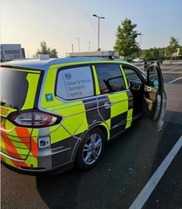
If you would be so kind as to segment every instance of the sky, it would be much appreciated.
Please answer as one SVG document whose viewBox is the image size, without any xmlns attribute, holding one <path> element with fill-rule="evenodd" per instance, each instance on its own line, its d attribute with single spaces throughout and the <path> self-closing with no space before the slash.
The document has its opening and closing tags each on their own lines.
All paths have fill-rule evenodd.
<svg viewBox="0 0 182 209">
<path fill-rule="evenodd" d="M 40 50 L 40 43 L 44 40 L 49 48 L 56 49 L 59 57 L 65 57 L 67 53 L 72 51 L 76 52 L 81 51 L 94 51 L 98 49 L 98 18 L 94 17 L 93 14 L 104 17 L 106 18 L 100 20 L 100 48 L 103 50 L 112 50 L 115 43 L 117 30 L 118 26 L 127 18 L 138 26 L 134 29 L 143 34 L 137 37 L 137 41 L 143 50 L 156 47 L 165 47 L 169 45 L 170 37 L 174 37 L 178 40 L 180 45 L 182 45 L 182 0 L 0 0 L 0 44 L 20 44 L 25 49 L 26 57 L 29 58 L 36 54 L 38 48 Z"/>
</svg>

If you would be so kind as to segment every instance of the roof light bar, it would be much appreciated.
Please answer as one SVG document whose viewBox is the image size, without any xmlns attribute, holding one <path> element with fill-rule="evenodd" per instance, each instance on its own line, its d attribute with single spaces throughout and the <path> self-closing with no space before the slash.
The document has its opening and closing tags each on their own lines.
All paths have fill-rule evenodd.
<svg viewBox="0 0 182 209">
<path fill-rule="evenodd" d="M 91 52 L 79 52 L 71 53 L 67 53 L 67 57 L 113 57 L 118 58 L 119 56 L 119 52 L 111 51 L 95 51 Z"/>
<path fill-rule="evenodd" d="M 45 60 L 50 59 L 50 58 L 49 54 L 39 54 L 39 59 L 41 60 Z"/>
</svg>

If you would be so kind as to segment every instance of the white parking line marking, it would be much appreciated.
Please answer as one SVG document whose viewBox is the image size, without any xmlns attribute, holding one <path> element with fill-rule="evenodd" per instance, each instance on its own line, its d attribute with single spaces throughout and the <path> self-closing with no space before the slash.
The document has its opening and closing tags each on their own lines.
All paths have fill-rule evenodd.
<svg viewBox="0 0 182 209">
<path fill-rule="evenodd" d="M 182 146 L 182 135 L 177 142 L 173 147 L 172 149 L 166 157 L 161 164 L 157 169 L 150 179 L 141 191 L 139 195 L 137 197 L 132 204 L 129 209 L 141 209 L 144 205 L 155 188 L 162 177 L 172 161 Z"/>
<path fill-rule="evenodd" d="M 173 83 L 178 80 L 182 79 L 182 77 L 180 77 L 178 78 L 173 80 L 169 82 L 170 84 Z"/>
</svg>

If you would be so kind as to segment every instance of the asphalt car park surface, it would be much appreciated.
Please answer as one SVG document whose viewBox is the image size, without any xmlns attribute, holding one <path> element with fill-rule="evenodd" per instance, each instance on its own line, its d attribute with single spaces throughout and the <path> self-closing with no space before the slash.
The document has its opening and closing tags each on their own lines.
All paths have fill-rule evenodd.
<svg viewBox="0 0 182 209">
<path fill-rule="evenodd" d="M 1 165 L 1 208 L 49 208 L 80 209 L 84 208 L 113 209 L 142 208 L 147 209 L 182 209 L 182 181 L 181 176 L 182 166 L 181 162 L 182 158 L 181 138 L 182 134 L 182 99 L 181 95 L 182 79 L 182 64 L 164 65 L 162 67 L 166 92 L 168 97 L 167 109 L 165 119 L 164 127 L 162 132 L 157 132 L 156 127 L 150 120 L 145 117 L 138 121 L 125 133 L 106 147 L 104 155 L 97 167 L 87 172 L 80 172 L 74 169 L 68 171 L 64 173 L 53 176 L 39 177 L 23 175 L 10 170 Z M 166 170 L 160 166 L 167 161 L 168 163 Z M 176 148 L 171 158 L 170 152 L 174 147 Z M 149 184 L 149 188 L 145 187 Z"/>
</svg>

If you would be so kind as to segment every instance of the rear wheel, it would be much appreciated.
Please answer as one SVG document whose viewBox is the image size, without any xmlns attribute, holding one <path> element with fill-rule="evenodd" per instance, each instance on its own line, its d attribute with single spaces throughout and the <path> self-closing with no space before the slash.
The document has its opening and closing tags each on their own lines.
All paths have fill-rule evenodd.
<svg viewBox="0 0 182 209">
<path fill-rule="evenodd" d="M 76 166 L 82 170 L 88 170 L 95 166 L 97 164 L 101 157 L 103 153 L 105 144 L 105 136 L 103 132 L 98 128 L 96 128 L 87 133 L 86 135 L 82 140 L 78 149 L 76 157 Z"/>
</svg>

